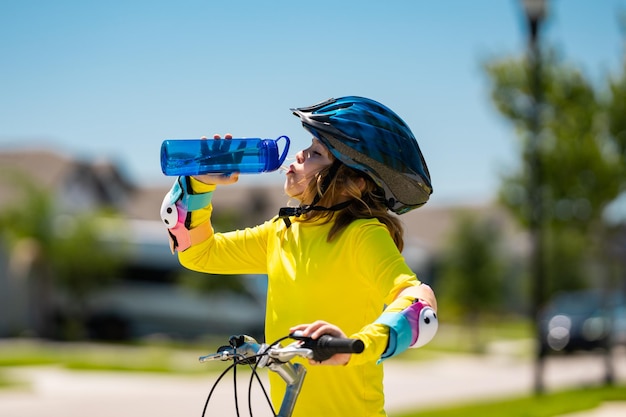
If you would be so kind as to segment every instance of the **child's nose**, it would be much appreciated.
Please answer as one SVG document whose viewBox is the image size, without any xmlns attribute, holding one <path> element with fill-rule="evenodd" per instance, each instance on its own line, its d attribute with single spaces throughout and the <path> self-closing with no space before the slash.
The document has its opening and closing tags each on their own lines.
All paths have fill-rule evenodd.
<svg viewBox="0 0 626 417">
<path fill-rule="evenodd" d="M 304 161 L 304 151 L 299 151 L 296 155 L 296 159 L 297 163 L 303 163 Z"/>
</svg>

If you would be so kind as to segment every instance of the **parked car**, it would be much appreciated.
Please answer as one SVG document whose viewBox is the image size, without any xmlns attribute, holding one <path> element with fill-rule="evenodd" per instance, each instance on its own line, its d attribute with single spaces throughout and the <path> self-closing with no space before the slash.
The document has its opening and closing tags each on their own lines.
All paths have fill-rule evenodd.
<svg viewBox="0 0 626 417">
<path fill-rule="evenodd" d="M 614 293 L 607 295 L 598 290 L 583 290 L 572 292 L 566 292 L 558 294 L 551 300 L 543 311 L 540 318 L 540 332 L 541 336 L 540 347 L 543 353 L 564 351 L 569 352 L 579 350 L 592 350 L 600 348 L 605 349 L 614 344 L 626 344 L 626 308 L 623 297 Z"/>
<path fill-rule="evenodd" d="M 246 291 L 238 291 L 225 288 L 207 292 L 200 291 L 168 281 L 148 280 L 122 280 L 113 285 L 90 294 L 85 300 L 82 320 L 85 320 L 87 335 L 90 339 L 115 341 L 132 340 L 155 337 L 183 340 L 193 340 L 209 335 L 248 334 L 260 341 L 264 340 L 264 329 L 266 280 L 261 276 L 244 276 L 243 281 Z M 56 305 L 53 317 L 53 337 L 64 338 L 69 321 L 76 316 L 69 298 L 60 293 L 55 300 Z"/>
<path fill-rule="evenodd" d="M 91 338 L 119 340 L 141 338 L 160 335 L 176 339 L 193 339 L 209 334 L 248 334 L 258 338 L 263 336 L 265 311 L 265 300 L 260 297 L 254 297 L 230 291 L 220 291 L 208 294 L 204 294 L 182 287 L 156 283 L 135 282 L 122 284 L 100 292 L 89 299 L 89 314 L 88 326 Z"/>
</svg>

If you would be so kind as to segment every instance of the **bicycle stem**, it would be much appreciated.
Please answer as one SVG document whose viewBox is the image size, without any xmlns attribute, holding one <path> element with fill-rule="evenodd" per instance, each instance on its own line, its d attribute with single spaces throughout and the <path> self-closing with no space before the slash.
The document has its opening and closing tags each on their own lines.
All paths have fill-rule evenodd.
<svg viewBox="0 0 626 417">
<path fill-rule="evenodd" d="M 268 367 L 279 375 L 285 381 L 287 385 L 284 397 L 277 417 L 290 417 L 292 414 L 299 394 L 301 390 L 306 373 L 306 368 L 300 364 L 296 363 L 283 363 L 273 362 Z"/>
</svg>

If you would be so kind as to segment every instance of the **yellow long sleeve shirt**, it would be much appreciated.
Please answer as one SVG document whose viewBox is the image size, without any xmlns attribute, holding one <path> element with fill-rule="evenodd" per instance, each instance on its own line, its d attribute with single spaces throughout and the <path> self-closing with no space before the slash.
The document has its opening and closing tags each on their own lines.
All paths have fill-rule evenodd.
<svg viewBox="0 0 626 417">
<path fill-rule="evenodd" d="M 348 335 L 363 340 L 365 347 L 363 354 L 353 355 L 347 366 L 309 366 L 306 361 L 300 361 L 309 369 L 294 412 L 294 417 L 384 416 L 383 369 L 381 364 L 375 364 L 387 346 L 388 331 L 385 326 L 373 323 L 382 312 L 385 305 L 390 304 L 405 287 L 420 284 L 396 247 L 386 227 L 376 219 L 361 219 L 353 222 L 331 242 L 326 242 L 331 223 L 301 221 L 292 217 L 292 224 L 288 229 L 283 221 L 268 221 L 258 226 L 226 233 L 214 233 L 205 241 L 179 253 L 180 263 L 191 270 L 220 274 L 268 274 L 266 322 L 266 341 L 270 343 L 287 334 L 291 326 L 323 320 L 338 326 Z M 275 407 L 279 407 L 284 391 L 284 383 L 273 372 L 270 376 L 271 394 Z M 210 219 L 212 206 L 194 213 L 192 228 Z M 203 188 L 200 192 L 211 191 L 214 187 L 194 183 L 194 189 Z"/>
</svg>

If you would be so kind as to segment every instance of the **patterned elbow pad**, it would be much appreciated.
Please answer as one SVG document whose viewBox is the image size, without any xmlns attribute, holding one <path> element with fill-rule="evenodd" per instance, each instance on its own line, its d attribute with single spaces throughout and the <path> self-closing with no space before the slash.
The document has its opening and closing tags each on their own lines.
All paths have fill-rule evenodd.
<svg viewBox="0 0 626 417">
<path fill-rule="evenodd" d="M 399 312 L 383 313 L 375 322 L 386 325 L 390 330 L 388 345 L 379 362 L 403 352 L 409 348 L 417 348 L 425 345 L 433 339 L 438 329 L 438 320 L 435 311 L 428 305 L 417 299 L 412 305 Z"/>
<path fill-rule="evenodd" d="M 193 229 L 188 228 L 191 222 L 191 211 L 198 210 L 206 207 L 211 203 L 212 192 L 197 194 L 191 194 L 191 187 L 188 177 L 181 176 L 177 178 L 170 191 L 166 194 L 162 203 L 160 212 L 161 218 L 168 229 L 170 240 L 170 248 L 173 254 L 176 250 L 183 251 L 192 245 L 206 239 L 210 234 L 210 224 L 207 222 Z"/>
</svg>

